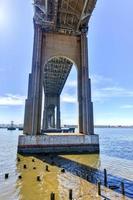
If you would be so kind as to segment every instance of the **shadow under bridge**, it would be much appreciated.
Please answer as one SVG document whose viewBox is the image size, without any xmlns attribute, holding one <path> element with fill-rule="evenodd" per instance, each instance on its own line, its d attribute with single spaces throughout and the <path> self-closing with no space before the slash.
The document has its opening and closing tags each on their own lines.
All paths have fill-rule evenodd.
<svg viewBox="0 0 133 200">
<path fill-rule="evenodd" d="M 51 59 L 50 59 L 44 67 L 43 85 L 44 89 L 44 104 L 43 123 L 43 127 L 42 125 L 43 132 L 44 132 L 49 129 L 55 129 L 59 132 L 61 126 L 60 117 L 60 96 L 66 81 L 69 74 L 71 70 L 73 63 L 68 59 L 64 57 L 55 57 Z"/>
</svg>

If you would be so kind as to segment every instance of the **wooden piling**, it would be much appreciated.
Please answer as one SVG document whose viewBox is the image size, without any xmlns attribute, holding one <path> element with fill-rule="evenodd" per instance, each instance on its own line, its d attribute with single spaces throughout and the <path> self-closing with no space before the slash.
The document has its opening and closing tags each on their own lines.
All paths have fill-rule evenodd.
<svg viewBox="0 0 133 200">
<path fill-rule="evenodd" d="M 62 171 L 60 172 L 65 173 L 65 169 L 64 168 L 60 170 Z"/>
<path fill-rule="evenodd" d="M 22 179 L 22 176 L 20 175 L 19 174 L 18 179 Z"/>
<path fill-rule="evenodd" d="M 104 169 L 104 186 L 108 187 L 107 186 L 107 171 L 108 170 Z"/>
<path fill-rule="evenodd" d="M 52 192 L 50 196 L 50 200 L 55 200 L 55 193 Z"/>
<path fill-rule="evenodd" d="M 20 162 L 20 158 L 18 157 L 17 156 L 17 161 Z"/>
<path fill-rule="evenodd" d="M 27 168 L 26 164 L 24 164 L 23 167 L 25 170 Z"/>
<path fill-rule="evenodd" d="M 73 192 L 71 188 L 69 191 L 69 200 L 72 200 L 73 198 Z"/>
<path fill-rule="evenodd" d="M 34 171 L 36 168 L 37 167 L 33 167 Z"/>
<path fill-rule="evenodd" d="M 89 175 L 87 175 L 86 178 L 87 181 L 89 181 Z"/>
<path fill-rule="evenodd" d="M 9 174 L 7 172 L 5 175 L 5 179 L 8 179 L 9 178 Z"/>
<path fill-rule="evenodd" d="M 125 191 L 124 182 L 121 182 L 121 191 L 122 195 L 125 195 Z"/>
<path fill-rule="evenodd" d="M 46 165 L 46 171 L 49 171 L 48 165 Z"/>
<path fill-rule="evenodd" d="M 101 195 L 101 182 L 99 180 L 97 184 L 98 190 L 98 195 Z"/>
<path fill-rule="evenodd" d="M 37 176 L 37 181 L 41 181 L 41 180 L 40 176 Z"/>
</svg>

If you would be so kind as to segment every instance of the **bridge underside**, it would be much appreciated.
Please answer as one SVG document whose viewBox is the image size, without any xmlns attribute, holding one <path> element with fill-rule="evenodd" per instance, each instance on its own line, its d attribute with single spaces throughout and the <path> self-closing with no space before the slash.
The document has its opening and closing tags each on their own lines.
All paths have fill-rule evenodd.
<svg viewBox="0 0 133 200">
<path fill-rule="evenodd" d="M 96 0 L 34 0 L 35 11 L 35 15 L 34 18 L 37 22 L 39 24 L 48 32 L 56 32 L 66 34 L 80 34 L 83 27 L 86 28 L 88 27 L 88 23 L 96 3 Z"/>
<path fill-rule="evenodd" d="M 68 76 L 72 67 L 73 63 L 71 62 L 67 59 L 63 57 L 56 57 L 54 58 L 53 58 L 45 65 L 44 70 L 44 77 L 43 81 L 44 87 L 44 91 L 46 95 L 60 95 L 61 93 Z"/>
<path fill-rule="evenodd" d="M 94 135 L 93 116 L 93 104 L 91 100 L 91 81 L 89 77 L 88 56 L 88 24 L 97 0 L 34 0 L 34 7 L 35 11 L 34 18 L 34 43 L 33 52 L 32 71 L 29 76 L 29 81 L 28 96 L 26 100 L 25 108 L 24 129 L 24 133 L 30 136 L 19 137 L 19 149 L 21 153 L 26 148 L 30 149 L 34 146 L 34 152 L 40 151 L 41 146 L 43 146 L 42 152 L 56 152 L 56 150 L 60 152 L 63 150 L 63 146 L 73 152 L 76 150 L 80 152 L 98 152 L 99 146 L 98 136 Z M 73 64 L 77 67 L 78 98 L 79 122 L 79 134 L 66 136 L 60 135 L 42 135 L 43 132 L 47 133 L 48 129 L 60 130 L 61 126 L 60 97 L 61 93 L 71 69 Z M 42 99 L 44 93 L 44 105 L 42 106 Z"/>
<path fill-rule="evenodd" d="M 43 131 L 45 132 L 48 129 L 55 129 L 55 128 L 59 130 L 61 128 L 60 115 L 60 95 L 61 93 L 68 76 L 72 67 L 73 63 L 67 59 L 63 57 L 53 57 L 44 67 L 44 71 L 43 82 L 45 98 L 44 103 L 43 123 L 42 130 Z"/>
<path fill-rule="evenodd" d="M 50 128 L 56 129 L 60 129 L 61 125 L 60 106 L 60 96 L 63 88 L 73 64 L 77 65 L 78 81 L 78 94 L 79 116 L 79 132 L 85 134 L 94 134 L 93 125 L 93 107 L 91 99 L 91 84 L 88 72 L 88 53 L 87 36 L 89 20 L 96 3 L 96 0 L 34 0 L 34 7 L 35 11 L 34 18 L 34 27 L 35 31 L 34 38 L 33 59 L 32 66 L 32 72 L 29 76 L 29 80 L 28 97 L 26 101 L 24 127 L 24 133 L 29 133 L 35 135 L 41 133 L 41 130 L 46 130 Z M 43 118 L 41 117 L 42 111 L 42 96 L 44 92 Z"/>
</svg>

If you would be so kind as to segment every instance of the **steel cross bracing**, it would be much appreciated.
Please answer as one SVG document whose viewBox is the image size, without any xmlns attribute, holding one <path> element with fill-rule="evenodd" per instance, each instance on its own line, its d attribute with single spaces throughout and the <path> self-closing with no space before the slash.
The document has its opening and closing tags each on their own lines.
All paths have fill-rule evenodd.
<svg viewBox="0 0 133 200">
<path fill-rule="evenodd" d="M 44 69 L 44 80 L 43 78 L 44 92 L 45 94 L 56 95 L 60 95 L 63 88 L 68 76 L 70 71 L 73 64 L 73 63 L 68 60 L 68 59 L 61 57 L 57 57 L 59 58 L 54 58 L 49 61 L 46 65 Z"/>
<path fill-rule="evenodd" d="M 80 34 L 83 29 L 88 27 L 88 23 L 92 12 L 95 6 L 96 2 L 96 0 L 34 0 L 35 13 L 34 18 L 34 19 L 36 23 L 41 25 L 44 30 L 44 31 L 48 32 L 52 31 L 53 32 L 58 32 L 67 34 L 71 34 L 75 35 L 76 34 Z"/>
</svg>

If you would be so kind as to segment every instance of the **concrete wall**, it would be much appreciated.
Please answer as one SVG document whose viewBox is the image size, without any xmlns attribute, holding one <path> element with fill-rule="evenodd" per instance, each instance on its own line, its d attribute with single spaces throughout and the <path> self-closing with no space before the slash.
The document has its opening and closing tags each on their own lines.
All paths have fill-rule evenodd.
<svg viewBox="0 0 133 200">
<path fill-rule="evenodd" d="M 42 63 L 43 67 L 46 63 L 47 65 L 48 60 L 52 58 L 52 57 L 59 56 L 63 56 L 69 59 L 77 65 L 77 67 L 80 67 L 81 63 L 80 58 L 81 58 L 80 43 L 80 36 L 73 36 L 61 34 L 49 33 L 44 33 L 43 38 L 43 44 Z"/>
<path fill-rule="evenodd" d="M 18 153 L 34 153 L 32 154 L 39 153 L 66 153 L 64 154 L 71 153 L 98 153 L 99 151 L 99 139 L 98 135 L 73 135 L 67 136 L 69 135 L 64 136 L 56 135 L 45 135 L 41 136 L 19 136 Z"/>
<path fill-rule="evenodd" d="M 99 153 L 99 145 L 93 145 L 89 144 L 91 145 L 80 145 L 76 146 L 76 145 L 71 146 L 73 145 L 65 146 L 48 146 L 44 147 L 40 146 L 32 147 L 34 146 L 26 147 L 28 146 L 23 147 L 19 146 L 18 149 L 18 153 L 23 154 L 45 154 L 49 153 L 54 154 L 74 154 L 72 153 L 76 154 L 89 153 Z"/>
<path fill-rule="evenodd" d="M 78 145 L 85 144 L 99 144 L 99 139 L 98 135 L 78 135 L 74 134 L 76 135 L 65 135 L 67 136 L 61 135 L 48 135 L 32 136 L 19 136 L 19 145 L 61 145 L 74 144 Z"/>
</svg>

